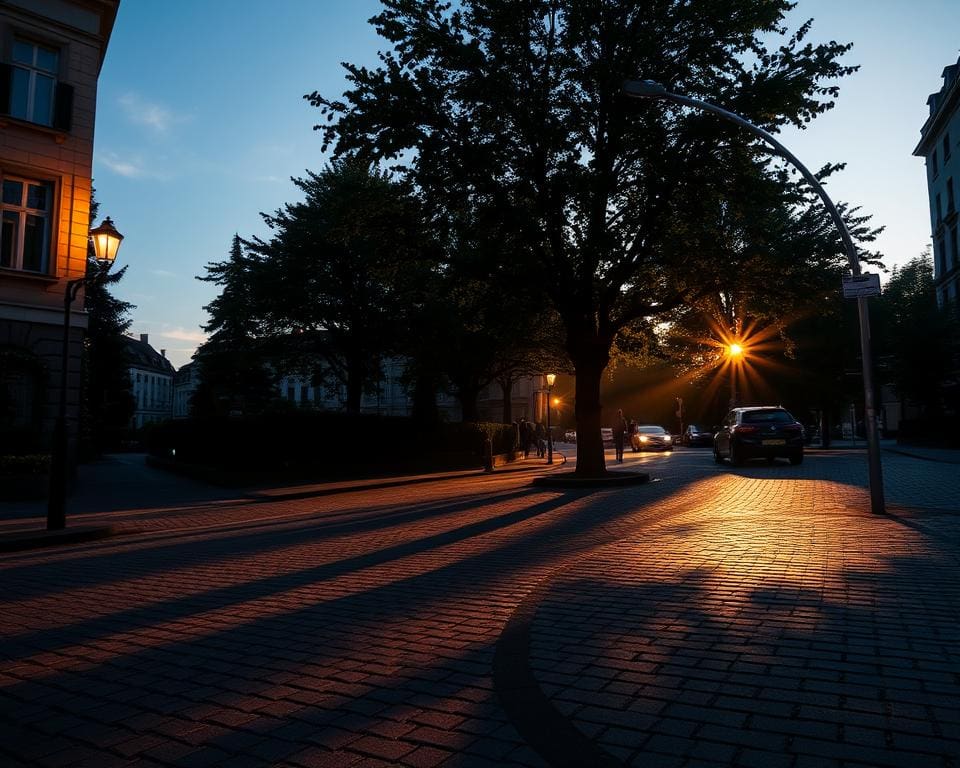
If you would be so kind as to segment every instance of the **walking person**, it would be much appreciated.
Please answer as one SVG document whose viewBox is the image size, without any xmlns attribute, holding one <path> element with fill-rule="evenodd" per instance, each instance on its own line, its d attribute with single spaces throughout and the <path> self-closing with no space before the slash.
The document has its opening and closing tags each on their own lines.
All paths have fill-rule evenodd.
<svg viewBox="0 0 960 768">
<path fill-rule="evenodd" d="M 613 429 L 617 463 L 622 463 L 623 459 L 625 436 L 628 430 L 627 424 L 624 418 L 622 409 L 618 409 L 617 416 Z"/>
</svg>

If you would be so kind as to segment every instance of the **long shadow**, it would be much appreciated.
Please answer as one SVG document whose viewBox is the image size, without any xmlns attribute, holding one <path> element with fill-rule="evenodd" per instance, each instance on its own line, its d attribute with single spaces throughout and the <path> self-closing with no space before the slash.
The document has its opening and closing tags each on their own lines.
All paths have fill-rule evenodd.
<svg viewBox="0 0 960 768">
<path fill-rule="evenodd" d="M 187 597 L 165 600 L 60 627 L 6 637 L 3 657 L 12 660 L 28 657 L 39 651 L 51 651 L 72 643 L 70 637 L 75 634 L 88 641 L 115 632 L 118 623 L 137 626 L 159 613 L 166 622 L 186 617 L 194 612 L 207 610 L 211 604 L 219 606 L 238 604 L 308 584 L 312 584 L 442 547 L 511 526 L 551 512 L 566 504 L 569 497 L 559 496 L 514 512 L 490 517 L 457 528 L 381 549 L 294 572 L 191 594 Z M 259 534 L 242 538 L 246 546 L 238 548 L 236 539 L 189 543 L 188 549 L 208 564 L 210 558 L 202 556 L 204 543 L 209 549 L 211 542 L 222 556 L 230 558 L 255 551 L 263 553 L 289 545 L 288 540 L 294 538 L 299 545 L 309 543 L 303 529 L 274 534 Z M 150 558 L 158 568 L 170 565 L 171 556 L 175 556 L 178 567 L 182 561 L 180 548 L 173 546 L 150 552 Z M 141 553 L 130 553 L 117 558 L 109 557 L 111 568 L 125 570 L 125 561 L 129 561 L 139 575 L 143 573 Z M 432 517 L 477 507 L 476 502 L 443 506 L 432 512 Z M 351 532 L 380 527 L 374 520 L 357 527 L 346 525 L 345 530 Z M 47 573 L 60 584 L 67 574 Z M 17 590 L 16 581 L 10 580 L 11 588 Z M 517 497 L 530 494 L 526 492 L 511 495 Z M 314 542 L 323 537 L 314 535 Z M 84 585 L 91 583 L 84 577 Z M 99 579 L 100 584 L 110 579 Z"/>
<path fill-rule="evenodd" d="M 392 637 L 377 642 L 370 638 L 396 621 L 435 614 L 435 603 L 470 602 L 494 618 L 509 608 L 483 603 L 492 588 L 517 590 L 515 583 L 551 562 L 616 535 L 609 525 L 634 511 L 632 505 L 604 503 L 602 499 L 518 538 L 440 565 L 427 572 L 412 574 L 344 596 L 336 596 L 270 616 L 253 616 L 230 628 L 208 627 L 203 636 L 188 640 L 166 639 L 161 645 L 119 653 L 104 661 L 91 639 L 117 633 L 160 619 L 157 628 L 193 613 L 236 603 L 243 616 L 242 602 L 457 542 L 540 516 L 586 494 L 567 494 L 522 511 L 344 562 L 270 579 L 238 589 L 231 588 L 116 615 L 62 630 L 59 639 L 50 633 L 35 633 L 20 639 L 35 651 L 45 643 L 63 647 L 75 642 L 90 650 L 85 669 L 58 671 L 44 679 L 6 686 L 1 695 L 23 702 L 44 701 L 36 722 L 49 722 L 47 715 L 63 716 L 52 691 L 69 692 L 69 707 L 83 720 L 96 720 L 106 705 L 115 717 L 146 711 L 172 713 L 190 704 L 218 701 L 231 690 L 222 682 L 223 675 L 232 675 L 234 690 L 267 696 L 274 685 L 297 685 L 290 670 L 336 664 L 345 653 L 375 665 L 380 653 L 397 655 Z M 311 726 L 361 727 L 389 702 L 417 703 L 452 696 L 467 682 L 487 676 L 493 649 L 485 644 L 466 653 L 442 646 L 446 656 L 424 664 L 421 652 L 405 651 L 415 658 L 400 667 L 414 670 L 404 690 L 393 691 L 389 670 L 379 677 L 375 696 L 368 702 L 363 682 L 339 686 L 332 703 L 300 706 L 301 719 L 313 719 Z M 290 721 L 263 717 L 264 728 L 254 725 L 259 737 L 283 738 Z M 207 742 L 231 752 L 244 751 L 243 738 L 234 732 Z M 312 690 L 316 677 L 306 680 L 301 690 Z"/>
<path fill-rule="evenodd" d="M 798 755 L 823 762 L 830 755 L 879 766 L 904 766 L 920 759 L 914 749 L 950 764 L 960 752 L 960 737 L 953 714 L 960 709 L 960 663 L 954 650 L 960 638 L 960 608 L 955 583 L 957 549 L 925 535 L 923 554 L 882 554 L 877 568 L 845 567 L 839 579 L 827 579 L 823 587 L 809 588 L 782 573 L 754 576 L 736 596 L 717 568 L 719 592 L 712 592 L 713 570 L 683 572 L 658 580 L 655 570 L 643 576 L 648 559 L 623 563 L 619 573 L 628 584 L 590 574 L 610 571 L 582 561 L 541 587 L 534 606 L 517 609 L 526 627 L 513 629 L 521 642 L 506 635 L 503 642 L 514 645 L 514 658 L 499 659 L 498 690 L 505 689 L 506 707 L 516 727 L 551 765 L 592 764 L 644 765 L 654 760 L 698 760 L 718 765 L 763 764 Z M 521 683 L 519 696 L 503 680 L 505 667 Z M 888 734 L 886 743 L 859 741 L 867 733 Z M 910 743 L 915 733 L 932 734 L 920 747 Z M 554 733 L 543 732 L 543 723 L 553 723 Z M 610 648 L 622 652 L 602 658 Z"/>
<path fill-rule="evenodd" d="M 74 553 L 61 556 L 54 562 L 45 561 L 7 568 L 5 578 L 26 582 L 14 594 L 33 597 L 56 592 L 74 581 L 69 569 L 84 563 L 82 582 L 85 586 L 114 581 L 117 573 L 122 573 L 135 564 L 138 577 L 169 570 L 173 561 L 178 568 L 198 564 L 209 565 L 213 559 L 231 559 L 245 554 L 266 552 L 264 533 L 268 532 L 274 550 L 304 542 L 306 536 L 318 541 L 331 536 L 361 533 L 416 520 L 424 521 L 533 495 L 537 492 L 528 488 L 494 496 L 486 494 L 449 501 L 417 503 L 372 514 L 350 510 L 334 514 L 351 519 L 328 520 L 321 516 L 298 515 L 285 522 L 274 520 L 252 520 L 219 526 L 216 530 L 184 529 L 175 532 L 150 534 L 149 549 L 116 551 L 119 539 L 89 546 Z M 44 577 L 59 572 L 61 576 L 46 589 L 28 586 L 38 574 Z M 87 565 L 91 559 L 96 560 L 98 570 L 92 571 Z M 192 540 L 184 541 L 184 537 L 199 537 Z M 36 553 L 20 556 L 34 558 Z"/>
</svg>

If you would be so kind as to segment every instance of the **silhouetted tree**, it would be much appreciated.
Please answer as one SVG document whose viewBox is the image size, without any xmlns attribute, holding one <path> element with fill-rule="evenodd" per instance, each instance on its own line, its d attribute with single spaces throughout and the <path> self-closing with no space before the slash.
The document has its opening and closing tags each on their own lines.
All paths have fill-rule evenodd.
<svg viewBox="0 0 960 768">
<path fill-rule="evenodd" d="M 651 326 L 713 287 L 718 266 L 715 242 L 715 199 L 731 197 L 740 180 L 752 178 L 769 158 L 752 137 L 714 117 L 676 107 L 632 102 L 621 96 L 623 78 L 650 77 L 675 90 L 720 103 L 773 132 L 787 123 L 801 126 L 830 107 L 837 87 L 825 84 L 852 71 L 836 62 L 849 46 L 833 43 L 815 46 L 805 42 L 809 22 L 789 37 L 783 26 L 788 0 L 663 0 L 656 2 L 582 2 L 578 0 L 467 0 L 453 5 L 442 0 L 384 0 L 385 10 L 371 21 L 392 47 L 376 70 L 346 65 L 351 88 L 340 101 L 314 93 L 306 97 L 329 118 L 323 133 L 338 154 L 397 160 L 427 200 L 454 208 L 482 211 L 513 244 L 508 256 L 525 269 L 526 279 L 544 288 L 564 324 L 566 349 L 575 368 L 579 475 L 605 473 L 600 427 L 600 380 L 619 332 L 637 322 Z"/>
<path fill-rule="evenodd" d="M 263 348 L 259 325 L 256 318 L 259 298 L 257 290 L 257 259 L 245 251 L 240 236 L 235 234 L 227 260 L 205 264 L 206 275 L 196 278 L 220 286 L 220 294 L 204 308 L 211 318 L 203 328 L 210 336 L 195 355 L 200 380 L 192 402 L 191 412 L 201 416 L 224 415 L 233 412 L 257 413 L 276 396 L 274 376 Z"/>
</svg>

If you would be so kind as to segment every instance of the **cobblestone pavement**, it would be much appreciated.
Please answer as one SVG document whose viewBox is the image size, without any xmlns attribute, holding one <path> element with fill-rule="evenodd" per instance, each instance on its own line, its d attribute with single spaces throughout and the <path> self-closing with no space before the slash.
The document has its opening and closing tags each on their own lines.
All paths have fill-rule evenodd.
<svg viewBox="0 0 960 768">
<path fill-rule="evenodd" d="M 15 766 L 223 766 L 528 765 L 959 766 L 960 762 L 960 609 L 958 594 L 960 479 L 955 465 L 884 453 L 888 516 L 870 515 L 863 453 L 813 451 L 802 466 L 753 464 L 739 470 L 714 466 L 708 451 L 676 451 L 674 455 L 627 456 L 656 479 L 648 485 L 597 491 L 562 491 L 530 487 L 531 470 L 350 490 L 308 498 L 207 501 L 168 512 L 112 511 L 86 521 L 117 523 L 127 534 L 100 543 L 0 556 L 0 764 Z"/>
</svg>

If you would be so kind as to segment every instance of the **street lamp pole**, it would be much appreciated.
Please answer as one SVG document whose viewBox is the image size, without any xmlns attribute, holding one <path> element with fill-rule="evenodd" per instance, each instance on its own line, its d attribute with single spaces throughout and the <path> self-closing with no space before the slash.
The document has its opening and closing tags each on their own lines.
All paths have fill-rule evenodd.
<svg viewBox="0 0 960 768">
<path fill-rule="evenodd" d="M 551 399 L 552 389 L 556 380 L 556 374 L 546 374 L 547 388 L 546 411 L 547 421 L 546 419 L 547 436 L 547 464 L 553 464 L 553 450 L 552 439 L 551 416 Z"/>
<path fill-rule="evenodd" d="M 93 276 L 74 279 L 67 282 L 63 306 L 63 329 L 61 343 L 61 363 L 58 413 L 54 427 L 47 515 L 47 530 L 61 530 L 65 528 L 66 506 L 66 492 L 68 481 L 68 467 L 69 437 L 67 425 L 67 398 L 71 307 L 81 287 L 104 279 L 114 260 L 123 237 L 115 228 L 111 219 L 107 216 L 100 226 L 90 231 L 97 261 L 102 271 Z"/>
<path fill-rule="evenodd" d="M 788 150 L 768 132 L 751 123 L 741 116 L 710 103 L 667 91 L 664 86 L 653 81 L 628 81 L 623 86 L 626 95 L 637 98 L 661 99 L 711 112 L 733 122 L 760 137 L 796 168 L 820 197 L 840 233 L 851 272 L 855 276 L 862 274 L 859 258 L 847 226 L 835 205 L 814 175 Z M 885 512 L 885 506 L 875 403 L 868 303 L 866 297 L 858 297 L 858 307 L 862 362 L 871 510 L 880 515 Z"/>
</svg>

